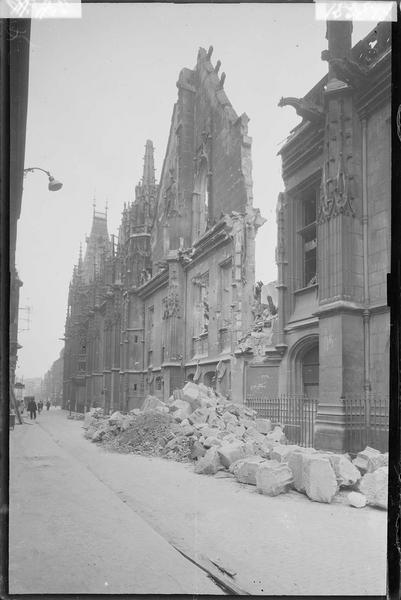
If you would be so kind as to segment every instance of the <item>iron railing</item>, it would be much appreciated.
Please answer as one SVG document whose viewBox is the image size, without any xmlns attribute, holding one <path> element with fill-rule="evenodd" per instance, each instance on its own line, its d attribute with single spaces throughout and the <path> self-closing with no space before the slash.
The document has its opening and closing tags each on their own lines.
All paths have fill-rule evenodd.
<svg viewBox="0 0 401 600">
<path fill-rule="evenodd" d="M 317 399 L 299 395 L 282 395 L 274 398 L 264 397 L 255 397 L 251 396 L 246 398 L 246 406 L 256 411 L 258 417 L 266 418 L 270 419 L 273 423 L 278 423 L 284 426 L 284 432 L 289 443 L 296 444 L 305 447 L 313 447 L 314 443 L 314 433 L 318 402 Z"/>
<path fill-rule="evenodd" d="M 383 452 L 388 451 L 389 419 L 389 398 L 386 396 L 377 396 L 370 394 L 367 398 L 360 396 L 349 396 L 344 399 L 346 427 L 346 440 L 347 452 L 356 453 L 368 446 L 372 447 Z"/>
</svg>

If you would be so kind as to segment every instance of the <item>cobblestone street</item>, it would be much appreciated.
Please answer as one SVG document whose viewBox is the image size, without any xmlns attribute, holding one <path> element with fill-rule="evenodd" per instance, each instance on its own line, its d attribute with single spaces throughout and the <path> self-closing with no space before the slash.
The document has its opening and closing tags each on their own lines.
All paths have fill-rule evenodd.
<svg viewBox="0 0 401 600">
<path fill-rule="evenodd" d="M 254 487 L 240 484 L 234 480 L 194 474 L 192 466 L 156 458 L 108 453 L 82 437 L 82 421 L 68 420 L 65 411 L 54 409 L 39 416 L 37 422 L 17 426 L 10 434 L 10 593 L 158 593 L 219 594 L 224 593 L 202 570 L 182 556 L 174 547 L 190 556 L 205 557 L 235 574 L 234 580 L 241 589 L 253 594 L 352 595 L 381 595 L 385 593 L 386 553 L 386 512 L 371 508 L 360 510 L 342 504 L 340 499 L 331 505 L 316 503 L 295 492 L 271 498 L 257 494 Z"/>
</svg>

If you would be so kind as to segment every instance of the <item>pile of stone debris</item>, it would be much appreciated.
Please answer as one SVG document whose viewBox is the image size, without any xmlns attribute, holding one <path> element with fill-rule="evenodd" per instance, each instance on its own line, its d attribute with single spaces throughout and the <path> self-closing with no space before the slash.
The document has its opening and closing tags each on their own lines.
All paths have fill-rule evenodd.
<svg viewBox="0 0 401 600">
<path fill-rule="evenodd" d="M 330 503 L 340 490 L 349 492 L 347 499 L 351 506 L 362 507 L 368 504 L 387 509 L 388 455 L 368 447 L 352 461 L 347 453 L 342 455 L 288 444 L 283 425 L 270 420 L 256 417 L 255 411 L 235 404 L 210 388 L 190 382 L 181 390 L 175 391 L 166 404 L 152 395 L 146 398 L 141 409 L 134 409 L 127 415 L 117 412 L 106 418 L 101 409 L 95 409 L 85 415 L 85 436 L 95 442 L 102 443 L 106 448 L 121 452 L 132 452 L 152 456 L 159 456 L 180 461 L 195 461 L 195 473 L 225 477 L 232 477 L 243 483 L 256 486 L 257 491 L 266 495 L 275 496 L 293 489 L 307 495 L 311 500 Z"/>
</svg>

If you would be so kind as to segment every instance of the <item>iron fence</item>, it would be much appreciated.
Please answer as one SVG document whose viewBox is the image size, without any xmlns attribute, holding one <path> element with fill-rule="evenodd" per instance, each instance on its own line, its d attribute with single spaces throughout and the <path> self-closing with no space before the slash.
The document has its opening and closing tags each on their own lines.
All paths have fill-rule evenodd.
<svg viewBox="0 0 401 600">
<path fill-rule="evenodd" d="M 388 451 L 389 419 L 389 398 L 386 396 L 376 396 L 371 394 L 367 397 L 359 396 L 350 396 L 345 398 L 346 442 L 348 452 L 354 453 L 358 452 L 367 446 L 370 446 L 382 452 Z"/>
<path fill-rule="evenodd" d="M 256 411 L 258 417 L 266 418 L 270 419 L 273 423 L 279 423 L 284 426 L 284 431 L 289 443 L 295 444 L 305 447 L 313 447 L 314 443 L 314 433 L 318 402 L 316 398 L 309 398 L 305 396 L 291 395 L 282 395 L 274 398 L 264 397 L 246 397 L 246 406 Z"/>
</svg>

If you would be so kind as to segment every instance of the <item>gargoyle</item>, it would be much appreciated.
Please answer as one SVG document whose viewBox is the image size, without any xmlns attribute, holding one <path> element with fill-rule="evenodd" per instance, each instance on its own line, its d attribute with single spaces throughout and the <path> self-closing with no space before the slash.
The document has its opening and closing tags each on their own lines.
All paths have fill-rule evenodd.
<svg viewBox="0 0 401 600">
<path fill-rule="evenodd" d="M 325 115 L 323 109 L 318 105 L 304 98 L 286 97 L 282 97 L 279 102 L 277 106 L 281 107 L 289 105 L 295 107 L 296 113 L 304 119 L 311 122 L 319 124 L 324 121 Z"/>
</svg>

